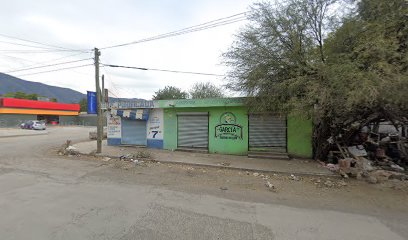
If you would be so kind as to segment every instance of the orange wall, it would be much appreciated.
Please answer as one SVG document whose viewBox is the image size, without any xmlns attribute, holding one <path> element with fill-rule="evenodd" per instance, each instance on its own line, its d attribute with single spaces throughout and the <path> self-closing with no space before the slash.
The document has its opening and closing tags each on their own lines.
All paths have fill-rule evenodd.
<svg viewBox="0 0 408 240">
<path fill-rule="evenodd" d="M 32 109 L 24 109 L 6 108 L 0 108 L 0 114 L 25 114 L 44 115 L 51 115 L 70 116 L 75 116 L 79 115 L 79 112 L 73 111 L 62 111 L 52 110 Z"/>
</svg>

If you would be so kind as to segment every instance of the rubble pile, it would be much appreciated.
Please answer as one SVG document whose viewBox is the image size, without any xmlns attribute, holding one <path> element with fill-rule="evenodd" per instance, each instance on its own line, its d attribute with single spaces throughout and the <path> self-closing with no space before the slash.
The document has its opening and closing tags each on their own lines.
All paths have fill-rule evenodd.
<svg viewBox="0 0 408 240">
<path fill-rule="evenodd" d="M 348 129 L 344 129 L 338 136 L 332 136 L 327 140 L 331 147 L 328 156 L 327 162 L 322 164 L 331 171 L 339 173 L 342 177 L 347 178 L 351 177 L 367 181 L 374 184 L 383 182 L 391 179 L 408 180 L 408 145 L 407 130 L 404 125 L 399 125 L 394 122 L 382 122 L 372 122 L 363 126 L 356 124 Z"/>
<path fill-rule="evenodd" d="M 74 147 L 73 148 L 71 140 L 67 140 L 60 148 L 60 150 L 58 152 L 59 155 L 75 156 L 79 156 L 80 154 L 78 150 Z"/>
</svg>

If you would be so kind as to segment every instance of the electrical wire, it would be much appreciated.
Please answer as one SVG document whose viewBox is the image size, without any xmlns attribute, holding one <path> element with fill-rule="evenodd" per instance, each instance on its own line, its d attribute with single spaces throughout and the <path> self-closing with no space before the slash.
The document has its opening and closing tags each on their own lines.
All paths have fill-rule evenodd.
<svg viewBox="0 0 408 240">
<path fill-rule="evenodd" d="M 34 48 L 44 49 L 49 50 L 53 50 L 50 48 L 42 47 L 38 46 L 23 44 L 10 42 L 4 41 L 0 41 L 0 43 L 3 43 L 13 45 L 22 46 Z"/>
<path fill-rule="evenodd" d="M 0 49 L 0 52 L 10 53 L 21 54 L 29 54 L 46 53 L 63 52 L 81 52 L 85 53 L 85 51 L 79 50 L 70 50 L 58 49 L 40 50 L 30 50 L 12 49 L 13 50 L 7 49 Z"/>
<path fill-rule="evenodd" d="M 105 64 L 101 64 L 104 66 L 115 68 L 123 68 L 140 70 L 147 71 L 157 71 L 175 73 L 186 74 L 203 75 L 208 76 L 212 76 L 225 77 L 225 75 L 209 73 L 197 72 L 186 71 L 172 70 L 162 69 L 152 68 L 136 67 L 119 65 Z"/>
<path fill-rule="evenodd" d="M 88 59 L 84 59 L 78 60 L 65 62 L 52 64 L 40 66 L 28 68 L 13 70 L 14 71 L 4 72 L 7 74 L 15 72 L 25 71 L 35 69 L 49 67 L 61 65 L 73 63 L 78 62 L 90 60 L 92 60 L 92 58 L 86 58 Z"/>
<path fill-rule="evenodd" d="M 101 50 L 125 46 L 135 44 L 166 38 L 180 35 L 203 30 L 216 27 L 234 23 L 237 22 L 242 21 L 247 19 L 245 15 L 249 12 L 243 12 L 241 13 L 235 14 L 230 16 L 214 20 L 200 24 L 189 27 L 184 28 L 174 31 L 163 34 L 162 34 L 147 38 L 134 41 L 127 43 L 119 44 L 100 48 Z"/>
<path fill-rule="evenodd" d="M 117 98 L 120 98 L 118 97 L 120 90 L 118 89 L 119 87 L 114 82 L 110 76 L 110 75 L 107 69 L 104 65 L 101 65 L 105 73 L 107 82 L 109 82 L 109 85 L 114 89 L 108 89 L 108 92 L 113 93 L 111 94 Z"/>
<path fill-rule="evenodd" d="M 80 55 L 85 54 L 87 54 L 83 52 L 79 52 L 81 53 L 77 53 L 62 57 L 58 58 L 51 59 L 46 61 L 38 62 L 33 61 L 17 57 L 13 56 L 12 58 L 21 59 L 21 60 L 34 63 L 35 64 L 31 64 L 22 66 L 23 67 L 31 67 L 44 64 L 51 62 L 53 62 L 58 61 L 63 59 Z M 17 70 L 17 68 L 15 68 L 8 71 L 6 72 L 10 72 L 16 70 Z M 8 55 L 3 55 L 6 56 Z M 7 56 L 10 57 L 12 56 Z"/>
<path fill-rule="evenodd" d="M 85 51 L 83 50 L 77 50 L 64 47 L 52 45 L 47 43 L 43 43 L 31 40 L 24 39 L 17 37 L 7 35 L 3 34 L 0 34 L 0 36 L 4 37 L 5 38 L 13 39 L 21 41 L 28 42 L 44 46 L 55 48 L 67 50 L 74 51 Z"/>
<path fill-rule="evenodd" d="M 19 76 L 19 77 L 33 75 L 45 73 L 59 71 L 70 69 L 78 68 L 83 67 L 89 66 L 93 66 L 95 64 L 84 64 L 86 65 L 82 65 L 70 67 L 56 69 L 40 72 L 31 73 L 20 75 Z"/>
</svg>

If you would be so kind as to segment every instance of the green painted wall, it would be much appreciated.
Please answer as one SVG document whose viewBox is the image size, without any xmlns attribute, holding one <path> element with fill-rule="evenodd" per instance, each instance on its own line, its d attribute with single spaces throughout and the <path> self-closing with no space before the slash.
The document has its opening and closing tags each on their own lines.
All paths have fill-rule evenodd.
<svg viewBox="0 0 408 240">
<path fill-rule="evenodd" d="M 217 99 L 193 99 L 171 100 L 163 100 L 155 101 L 155 104 L 164 109 L 164 148 L 171 150 L 177 149 L 177 112 L 209 112 L 209 152 L 212 153 L 246 155 L 248 150 L 248 115 L 247 107 L 244 107 L 244 98 L 219 98 Z M 312 158 L 312 121 L 308 119 L 294 115 L 290 115 L 287 120 L 287 150 L 290 155 L 297 157 Z M 220 122 L 220 117 L 226 112 L 232 112 L 236 118 L 236 124 L 242 128 L 242 139 L 222 139 L 220 136 L 216 137 L 216 127 Z"/>
<path fill-rule="evenodd" d="M 289 154 L 295 157 L 312 158 L 313 154 L 312 147 L 312 120 L 298 115 L 292 115 L 288 116 L 287 125 L 287 133 L 288 141 L 287 146 Z"/>
<path fill-rule="evenodd" d="M 177 112 L 209 112 L 209 152 L 212 153 L 246 155 L 248 147 L 248 119 L 246 107 L 198 107 L 196 108 L 170 108 L 164 109 L 164 148 L 166 149 L 173 150 L 177 148 Z M 216 137 L 216 126 L 220 124 L 220 117 L 227 112 L 232 113 L 236 119 L 235 124 L 242 128 L 242 138 L 234 139 L 221 139 L 221 136 Z"/>
</svg>

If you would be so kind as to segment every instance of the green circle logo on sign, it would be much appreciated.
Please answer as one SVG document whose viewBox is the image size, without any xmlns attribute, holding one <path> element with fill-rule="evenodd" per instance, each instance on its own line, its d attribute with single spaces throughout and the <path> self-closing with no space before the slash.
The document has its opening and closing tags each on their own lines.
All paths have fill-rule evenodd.
<svg viewBox="0 0 408 240">
<path fill-rule="evenodd" d="M 220 123 L 223 124 L 236 124 L 236 118 L 234 114 L 230 112 L 226 112 L 222 114 L 220 118 Z"/>
</svg>

